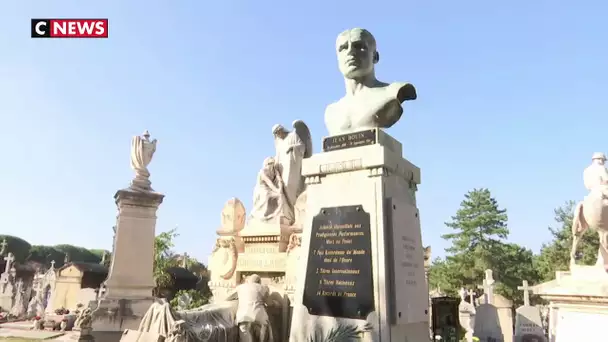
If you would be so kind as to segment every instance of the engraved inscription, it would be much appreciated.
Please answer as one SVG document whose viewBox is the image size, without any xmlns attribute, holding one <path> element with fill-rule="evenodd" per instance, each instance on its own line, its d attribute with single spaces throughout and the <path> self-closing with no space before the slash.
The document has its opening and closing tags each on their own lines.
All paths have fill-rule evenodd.
<svg viewBox="0 0 608 342">
<path fill-rule="evenodd" d="M 354 159 L 356 160 L 351 160 L 340 162 L 324 164 L 319 167 L 321 173 L 327 174 L 332 173 L 338 173 L 342 172 L 353 171 L 362 169 L 362 159 Z"/>
<path fill-rule="evenodd" d="M 421 252 L 417 250 L 416 242 L 411 238 L 402 234 L 399 241 L 395 243 L 395 246 L 400 246 L 401 248 L 395 251 L 395 256 L 398 261 L 398 266 L 400 266 L 404 269 L 405 279 L 405 286 L 417 287 L 417 273 L 421 271 L 421 267 L 416 260 L 415 254 Z"/>
<path fill-rule="evenodd" d="M 326 152 L 369 145 L 375 144 L 377 142 L 376 129 L 368 130 L 345 134 L 327 137 L 323 141 L 323 151 Z"/>
<path fill-rule="evenodd" d="M 370 215 L 360 206 L 346 206 L 342 207 L 323 208 L 321 213 L 313 218 L 304 292 L 303 304 L 308 308 L 310 314 L 359 319 L 363 319 L 374 310 L 373 283 L 371 257 Z"/>
</svg>

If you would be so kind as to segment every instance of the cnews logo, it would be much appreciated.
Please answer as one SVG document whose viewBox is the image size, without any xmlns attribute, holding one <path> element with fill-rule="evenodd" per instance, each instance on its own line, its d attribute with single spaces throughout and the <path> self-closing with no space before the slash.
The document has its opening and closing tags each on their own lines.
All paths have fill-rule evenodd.
<svg viewBox="0 0 608 342">
<path fill-rule="evenodd" d="M 108 19 L 31 19 L 31 38 L 108 38 Z"/>
</svg>

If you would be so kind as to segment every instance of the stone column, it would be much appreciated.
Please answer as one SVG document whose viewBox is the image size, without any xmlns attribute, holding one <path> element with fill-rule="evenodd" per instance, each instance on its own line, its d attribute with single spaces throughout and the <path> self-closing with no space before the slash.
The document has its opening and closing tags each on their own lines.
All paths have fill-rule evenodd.
<svg viewBox="0 0 608 342">
<path fill-rule="evenodd" d="M 128 188 L 117 191 L 114 197 L 118 210 L 117 221 L 114 230 L 114 243 L 111 264 L 108 277 L 105 283 L 105 293 L 99 301 L 89 303 L 93 310 L 92 333 L 96 340 L 119 340 L 124 329 L 137 329 L 141 320 L 154 300 L 152 291 L 155 286 L 153 271 L 156 212 L 165 195 L 153 191 L 149 178 L 150 174 L 147 168 L 156 149 L 156 139 L 150 140 L 150 135 L 147 131 L 141 136 L 134 136 L 131 142 L 131 166 L 135 173 L 135 177 Z"/>
<path fill-rule="evenodd" d="M 143 192 L 130 189 L 124 189 L 118 191 L 114 197 L 118 208 L 118 215 L 116 229 L 115 243 L 110 272 L 106 284 L 106 298 L 129 299 L 151 298 L 155 284 L 153 273 L 155 228 L 157 218 L 156 213 L 159 206 L 163 202 L 164 195 L 154 192 Z"/>
</svg>

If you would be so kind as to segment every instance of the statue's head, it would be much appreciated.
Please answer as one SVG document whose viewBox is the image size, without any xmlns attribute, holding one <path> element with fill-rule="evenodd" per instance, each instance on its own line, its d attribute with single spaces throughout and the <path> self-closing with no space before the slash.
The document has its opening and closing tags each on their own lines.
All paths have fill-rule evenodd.
<svg viewBox="0 0 608 342">
<path fill-rule="evenodd" d="M 592 161 L 597 164 L 604 165 L 606 158 L 605 154 L 600 152 L 595 152 L 592 157 Z"/>
<path fill-rule="evenodd" d="M 372 34 L 367 30 L 359 28 L 353 28 L 340 33 L 336 41 L 336 49 L 340 71 L 345 78 L 352 79 L 364 77 L 373 73 L 375 64 L 379 61 L 379 54 L 376 49 L 376 41 Z"/>
<path fill-rule="evenodd" d="M 256 274 L 253 274 L 249 276 L 246 281 L 248 283 L 254 283 L 261 284 L 261 278 L 260 276 Z"/>
<path fill-rule="evenodd" d="M 275 124 L 272 128 L 272 132 L 275 137 L 278 137 L 282 139 L 286 137 L 288 133 L 286 129 L 281 125 L 279 124 Z"/>
<path fill-rule="evenodd" d="M 267 177 L 273 178 L 275 173 L 276 165 L 275 159 L 272 157 L 267 157 L 269 158 L 265 158 L 263 164 L 263 168 L 264 172 Z"/>
</svg>

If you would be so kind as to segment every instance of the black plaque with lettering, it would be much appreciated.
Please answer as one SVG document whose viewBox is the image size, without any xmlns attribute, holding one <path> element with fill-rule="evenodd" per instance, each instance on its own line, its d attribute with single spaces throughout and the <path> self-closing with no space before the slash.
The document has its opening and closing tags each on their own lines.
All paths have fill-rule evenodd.
<svg viewBox="0 0 608 342">
<path fill-rule="evenodd" d="M 374 300 L 370 227 L 370 215 L 364 211 L 361 205 L 324 208 L 313 218 L 304 292 L 303 297 L 303 304 L 308 310 L 310 314 L 355 319 L 365 319 L 367 315 L 375 310 Z"/>
<path fill-rule="evenodd" d="M 376 128 L 368 130 L 333 136 L 328 137 L 324 138 L 323 143 L 323 151 L 326 152 L 350 148 L 363 146 L 370 145 L 377 143 Z"/>
</svg>

